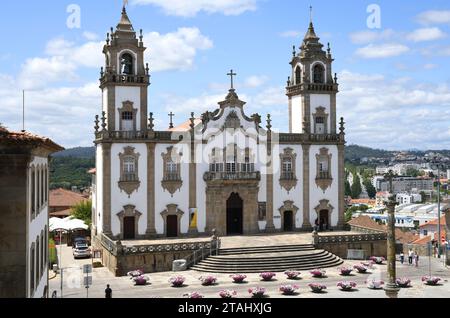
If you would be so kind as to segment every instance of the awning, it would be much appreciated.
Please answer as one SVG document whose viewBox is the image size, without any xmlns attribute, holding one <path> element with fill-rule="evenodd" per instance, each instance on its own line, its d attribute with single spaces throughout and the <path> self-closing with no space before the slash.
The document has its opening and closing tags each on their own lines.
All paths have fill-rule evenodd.
<svg viewBox="0 0 450 318">
<path fill-rule="evenodd" d="M 77 219 L 69 217 L 62 219 L 54 217 L 51 217 L 49 221 L 49 227 L 50 231 L 60 230 L 67 231 L 71 231 L 81 229 L 86 230 L 90 227 L 87 226 L 84 221 Z"/>
</svg>

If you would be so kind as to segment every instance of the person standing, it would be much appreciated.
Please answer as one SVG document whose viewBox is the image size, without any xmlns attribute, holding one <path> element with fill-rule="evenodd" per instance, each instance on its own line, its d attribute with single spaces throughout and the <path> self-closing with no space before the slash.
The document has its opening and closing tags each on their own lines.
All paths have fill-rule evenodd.
<svg viewBox="0 0 450 318">
<path fill-rule="evenodd" d="M 405 259 L 404 254 L 402 251 L 400 254 L 400 261 L 403 266 L 404 262 L 404 257 Z"/>
<path fill-rule="evenodd" d="M 408 253 L 408 261 L 409 265 L 412 265 L 413 261 L 413 257 L 414 253 L 411 248 Z"/>
<path fill-rule="evenodd" d="M 105 290 L 105 298 L 112 298 L 112 289 L 111 289 L 109 284 L 108 284 L 106 289 Z"/>
<path fill-rule="evenodd" d="M 414 256 L 415 260 L 415 266 L 418 267 L 419 260 L 419 256 L 417 252 L 416 251 Z"/>
</svg>

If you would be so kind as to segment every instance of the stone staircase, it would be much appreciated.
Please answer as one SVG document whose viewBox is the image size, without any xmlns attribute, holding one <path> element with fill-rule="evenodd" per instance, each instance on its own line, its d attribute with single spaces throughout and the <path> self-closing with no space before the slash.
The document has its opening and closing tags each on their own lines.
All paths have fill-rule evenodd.
<svg viewBox="0 0 450 318">
<path fill-rule="evenodd" d="M 301 245 L 290 245 L 268 246 L 233 248 L 220 249 L 219 255 L 209 257 L 192 267 L 190 269 L 202 272 L 221 273 L 258 273 L 266 271 L 277 272 L 283 272 L 287 270 L 311 270 L 317 268 L 325 268 L 334 267 L 342 264 L 344 261 L 335 255 L 323 250 L 316 250 L 312 244 L 305 244 Z"/>
</svg>

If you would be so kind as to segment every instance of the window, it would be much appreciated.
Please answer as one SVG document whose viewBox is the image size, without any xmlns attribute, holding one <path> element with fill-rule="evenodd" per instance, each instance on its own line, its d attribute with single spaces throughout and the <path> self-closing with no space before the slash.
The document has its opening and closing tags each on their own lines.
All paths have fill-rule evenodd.
<svg viewBox="0 0 450 318">
<path fill-rule="evenodd" d="M 40 254 L 40 277 L 42 277 L 44 273 L 44 266 L 45 256 L 44 251 L 45 253 L 44 242 L 44 235 L 43 231 L 41 231 L 40 242 L 41 249 Z"/>
<path fill-rule="evenodd" d="M 166 179 L 169 180 L 178 180 L 178 166 L 171 158 L 166 164 Z"/>
<path fill-rule="evenodd" d="M 35 276 L 36 274 L 35 281 L 37 286 L 38 284 L 38 283 L 40 280 L 40 261 L 41 263 L 40 257 L 41 259 L 40 250 L 40 241 L 39 237 L 37 237 L 36 242 L 36 267 Z"/>
<path fill-rule="evenodd" d="M 176 191 L 180 189 L 183 183 L 181 177 L 181 159 L 182 153 L 177 153 L 175 147 L 168 147 L 166 153 L 162 153 L 161 155 L 163 159 L 163 168 L 162 166 L 163 173 L 162 186 L 164 190 L 166 190 L 173 196 Z"/>
<path fill-rule="evenodd" d="M 30 257 L 29 272 L 30 278 L 29 276 L 30 284 L 30 295 L 33 295 L 35 287 L 35 243 L 32 243 L 32 245 L 30 251 Z"/>
<path fill-rule="evenodd" d="M 234 151 L 231 153 L 227 154 L 226 163 L 226 172 L 229 173 L 235 173 L 236 171 L 236 155 Z"/>
<path fill-rule="evenodd" d="M 294 150 L 290 148 L 286 148 L 280 155 L 281 166 L 280 181 L 280 185 L 288 191 L 288 192 L 297 185 L 295 160 L 297 156 L 294 152 Z"/>
<path fill-rule="evenodd" d="M 40 166 L 37 167 L 36 182 L 36 213 L 37 215 L 40 213 L 41 205 L 40 199 L 41 191 L 41 173 Z"/>
<path fill-rule="evenodd" d="M 131 147 L 125 147 L 123 153 L 119 153 L 120 165 L 120 171 L 121 171 L 119 184 L 119 188 L 124 191 L 130 196 L 132 192 L 138 189 L 140 185 L 139 178 L 138 164 L 140 155 L 139 153 L 135 153 L 135 148 Z"/>
<path fill-rule="evenodd" d="M 123 166 L 123 171 L 124 181 L 135 181 L 136 179 L 135 158 L 130 156 L 126 156 L 124 159 Z"/>
<path fill-rule="evenodd" d="M 250 162 L 250 157 L 246 156 L 244 160 L 246 162 L 242 164 L 241 165 L 241 171 L 244 172 L 254 172 L 255 168 L 253 163 Z"/>
<path fill-rule="evenodd" d="M 120 125 L 119 129 L 122 131 L 133 131 L 137 129 L 136 123 L 137 111 L 138 110 L 133 107 L 134 103 L 130 101 L 126 101 L 122 103 L 122 107 L 118 109 L 120 116 Z"/>
<path fill-rule="evenodd" d="M 295 84 L 298 85 L 301 83 L 301 70 L 300 66 L 297 66 L 295 70 Z"/>
<path fill-rule="evenodd" d="M 35 178 L 36 174 L 34 169 L 36 168 L 32 167 L 31 180 L 30 179 L 31 187 L 31 203 L 30 201 L 31 207 L 32 216 L 33 218 L 36 211 L 36 207 L 35 203 L 36 199 L 36 193 Z"/>
<path fill-rule="evenodd" d="M 314 83 L 319 84 L 323 84 L 324 82 L 324 69 L 322 65 L 320 64 L 316 64 L 313 69 L 313 75 Z"/>
<path fill-rule="evenodd" d="M 41 169 L 40 187 L 40 194 L 41 210 L 44 205 L 44 195 L 45 189 L 44 185 L 45 181 L 44 170 L 45 170 L 45 166 L 42 166 Z"/>
<path fill-rule="evenodd" d="M 314 133 L 317 134 L 326 134 L 327 132 L 327 128 L 328 114 L 326 113 L 326 109 L 323 107 L 318 107 L 313 115 L 314 121 Z"/>
<path fill-rule="evenodd" d="M 324 191 L 331 186 L 333 180 L 331 176 L 331 172 L 330 170 L 331 164 L 331 160 L 332 156 L 327 148 L 321 148 L 319 154 L 316 154 L 317 168 L 316 182 L 317 186 L 321 188 Z"/>
</svg>

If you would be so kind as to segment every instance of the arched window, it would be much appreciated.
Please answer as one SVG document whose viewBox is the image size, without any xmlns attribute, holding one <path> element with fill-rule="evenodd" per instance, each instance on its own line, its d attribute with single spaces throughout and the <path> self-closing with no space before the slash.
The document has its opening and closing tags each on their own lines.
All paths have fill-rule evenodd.
<svg viewBox="0 0 450 318">
<path fill-rule="evenodd" d="M 314 83 L 321 84 L 325 83 L 324 82 L 324 67 L 320 64 L 316 64 L 313 69 L 313 75 Z"/>
<path fill-rule="evenodd" d="M 301 83 L 301 70 L 300 66 L 297 66 L 295 72 L 295 84 L 297 85 Z"/>
<path fill-rule="evenodd" d="M 31 203 L 30 201 L 32 216 L 33 218 L 36 211 L 36 207 L 35 203 L 36 199 L 36 187 L 35 180 L 36 176 L 35 169 L 33 166 L 32 168 L 30 184 L 31 182 Z"/>
<path fill-rule="evenodd" d="M 178 164 L 174 162 L 172 158 L 170 158 L 166 163 L 166 179 L 169 180 L 178 180 Z"/>
<path fill-rule="evenodd" d="M 121 56 L 120 61 L 121 69 L 121 74 L 127 75 L 131 75 L 134 74 L 133 65 L 133 59 L 132 55 L 128 53 L 125 53 Z"/>
</svg>

